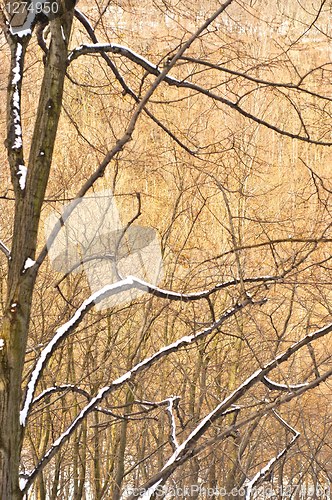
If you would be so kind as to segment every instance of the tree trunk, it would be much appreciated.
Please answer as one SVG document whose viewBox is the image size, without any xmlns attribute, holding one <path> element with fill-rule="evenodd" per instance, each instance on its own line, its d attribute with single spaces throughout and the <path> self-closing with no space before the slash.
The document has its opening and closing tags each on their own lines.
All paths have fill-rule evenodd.
<svg viewBox="0 0 332 500">
<path fill-rule="evenodd" d="M 22 81 L 25 48 L 29 37 L 11 37 L 10 42 L 12 61 L 8 91 L 7 138 L 8 158 L 16 201 L 11 257 L 9 263 L 7 286 L 7 298 L 1 333 L 0 368 L 0 500 L 17 500 L 22 498 L 19 482 L 20 455 L 23 438 L 23 430 L 20 425 L 19 416 L 22 395 L 21 391 L 22 375 L 29 324 L 33 292 L 37 273 L 37 264 L 25 271 L 24 265 L 27 258 L 35 259 L 39 221 L 50 170 L 56 134 L 60 115 L 67 62 L 67 49 L 73 15 L 73 10 L 59 14 L 50 24 L 52 37 L 45 67 L 34 131 L 31 145 L 25 189 L 20 186 L 19 167 L 24 164 L 23 145 L 17 141 L 17 116 L 20 107 L 15 105 Z M 18 60 L 21 68 L 19 84 L 13 80 L 13 70 Z M 23 49 L 22 56 L 18 56 L 20 45 Z"/>
<path fill-rule="evenodd" d="M 120 444 L 118 452 L 116 459 L 114 481 L 114 487 L 112 496 L 112 500 L 119 500 L 121 497 L 121 488 L 122 486 L 125 468 L 125 454 L 127 442 L 127 438 L 128 420 L 123 420 L 121 424 L 120 433 Z M 125 404 L 127 405 L 124 413 L 125 415 L 130 413 L 132 409 L 132 405 L 134 398 L 133 387 L 131 386 L 127 391 Z"/>
</svg>

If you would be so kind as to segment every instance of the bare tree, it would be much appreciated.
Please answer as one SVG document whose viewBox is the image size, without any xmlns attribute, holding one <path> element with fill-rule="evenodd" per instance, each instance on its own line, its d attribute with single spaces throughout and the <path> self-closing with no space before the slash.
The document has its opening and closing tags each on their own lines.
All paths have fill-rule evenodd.
<svg viewBox="0 0 332 500">
<path fill-rule="evenodd" d="M 328 409 L 320 425 L 325 434 L 318 441 L 308 424 L 310 402 L 323 398 L 331 375 L 330 350 L 326 340 L 332 330 L 330 300 L 330 184 L 324 169 L 331 144 L 331 96 L 327 53 L 329 4 L 325 0 L 308 4 L 281 2 L 268 8 L 261 1 L 189 2 L 146 2 L 138 13 L 130 3 L 54 1 L 50 2 L 9 2 L 2 5 L 3 64 L 8 74 L 5 153 L 11 181 L 3 180 L 1 240 L 2 325 L 0 345 L 0 498 L 152 498 L 164 488 L 180 496 L 250 498 L 267 481 L 280 495 L 285 487 L 323 488 L 328 482 Z M 156 264 L 159 249 L 153 246 L 156 226 L 160 234 L 165 276 L 150 280 L 135 273 L 141 259 Z M 301 461 L 305 455 L 311 470 L 300 477 Z M 133 18 L 138 22 L 127 34 L 130 46 L 121 42 Z M 122 225 L 113 198 L 126 216 Z M 101 274 L 113 279 L 98 287 Z M 304 407 L 302 419 L 297 415 L 298 400 Z M 42 225 L 48 227 L 45 243 Z M 312 57 L 303 57 L 304 47 Z"/>
</svg>

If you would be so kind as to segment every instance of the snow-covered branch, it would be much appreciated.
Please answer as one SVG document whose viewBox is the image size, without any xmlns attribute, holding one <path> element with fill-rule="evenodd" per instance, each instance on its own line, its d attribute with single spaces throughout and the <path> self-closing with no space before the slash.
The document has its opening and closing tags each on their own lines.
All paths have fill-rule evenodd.
<svg viewBox="0 0 332 500">
<path fill-rule="evenodd" d="M 246 491 L 246 495 L 245 499 L 250 500 L 253 488 L 257 486 L 267 478 L 276 464 L 288 451 L 294 444 L 301 434 L 296 433 L 290 442 L 277 456 L 273 458 L 259 471 L 257 473 L 252 480 L 245 484 Z"/>
<path fill-rule="evenodd" d="M 38 403 L 45 398 L 55 393 L 58 393 L 72 391 L 76 392 L 83 393 L 84 396 L 86 396 L 86 391 L 80 389 L 76 386 L 73 384 L 63 384 L 59 386 L 54 386 L 47 388 L 40 393 L 39 395 L 34 398 L 31 404 L 32 405 L 34 405 Z"/>
<path fill-rule="evenodd" d="M 131 96 L 137 104 L 139 101 L 139 97 L 133 90 L 126 82 L 120 73 L 116 65 L 110 58 L 106 52 L 101 52 L 101 56 L 109 67 L 113 73 L 123 90 L 123 93 Z M 191 155 L 195 155 L 198 151 L 194 151 L 185 144 L 163 123 L 146 107 L 144 109 L 145 114 L 159 127 L 174 141 L 184 150 Z M 98 44 L 99 42 L 97 38 L 93 27 L 88 19 L 79 9 L 75 8 L 75 17 L 79 20 L 86 30 L 89 36 L 94 44 Z M 199 147 L 195 148 L 199 150 Z"/>
<path fill-rule="evenodd" d="M 138 374 L 152 367 L 156 362 L 172 353 L 196 343 L 204 339 L 234 315 L 252 302 L 248 297 L 241 303 L 228 310 L 214 323 L 205 329 L 191 335 L 185 336 L 170 344 L 164 347 L 151 356 L 138 363 L 131 369 L 115 380 L 111 385 L 101 388 L 96 395 L 81 411 L 72 423 L 52 445 L 31 474 L 25 486 L 23 491 L 26 491 L 36 476 L 47 464 L 56 453 L 61 446 L 68 440 L 73 432 L 104 398 L 131 380 Z M 81 307 L 69 322 L 58 330 L 58 333 L 42 353 L 32 374 L 28 386 L 27 393 L 21 414 L 21 424 L 25 426 L 36 384 L 45 362 L 61 337 L 61 334 L 65 334 L 77 318 L 85 309 L 89 307 L 90 302 L 86 301 L 85 308 Z M 109 285 L 119 287 L 119 283 L 127 282 L 128 278 L 114 285 Z"/>
<path fill-rule="evenodd" d="M 24 402 L 20 417 L 21 425 L 25 425 L 30 406 L 33 400 L 36 387 L 44 369 L 50 357 L 62 341 L 73 331 L 95 304 L 113 295 L 136 288 L 161 298 L 186 302 L 192 300 L 196 300 L 208 297 L 212 293 L 231 284 L 235 284 L 236 280 L 218 285 L 211 290 L 204 291 L 190 294 L 184 294 L 162 289 L 133 276 L 130 276 L 120 281 L 106 286 L 86 299 L 78 309 L 69 321 L 56 330 L 55 334 L 51 340 L 41 352 L 38 360 L 28 383 Z M 241 304 L 225 312 L 226 316 L 234 314 L 236 307 L 241 308 L 251 302 L 251 298 Z M 253 280 L 266 281 L 270 281 L 274 277 L 264 277 L 260 278 L 253 278 Z M 212 331 L 220 325 L 218 321 L 211 326 Z"/>
<path fill-rule="evenodd" d="M 170 397 L 168 401 L 167 409 L 168 417 L 169 415 L 170 427 L 170 442 L 174 452 L 175 451 L 177 450 L 179 446 L 176 435 L 176 423 L 173 410 L 174 410 L 174 406 L 178 403 L 179 399 L 179 397 Z"/>
<path fill-rule="evenodd" d="M 285 130 L 254 115 L 241 107 L 238 101 L 234 102 L 203 87 L 187 80 L 180 80 L 169 75 L 164 75 L 163 81 L 170 85 L 180 88 L 186 88 L 207 96 L 214 100 L 223 104 L 239 113 L 243 116 L 267 128 L 287 137 L 300 140 L 304 142 L 326 146 L 332 145 L 332 142 L 326 141 L 316 140 L 307 135 L 302 135 Z M 68 64 L 82 55 L 100 53 L 98 54 L 111 53 L 121 55 L 142 67 L 146 71 L 156 76 L 160 76 L 164 71 L 150 61 L 126 46 L 114 43 L 97 43 L 93 44 L 83 44 L 73 50 L 68 57 Z"/>
<path fill-rule="evenodd" d="M 113 284 L 106 286 L 86 299 L 77 310 L 69 321 L 56 330 L 55 334 L 51 340 L 41 352 L 39 358 L 31 375 L 27 386 L 25 398 L 22 410 L 20 416 L 21 425 L 25 426 L 28 413 L 33 400 L 36 387 L 44 369 L 50 357 L 58 346 L 75 328 L 83 319 L 86 314 L 90 311 L 93 306 L 101 300 L 112 295 L 132 288 L 133 284 L 131 277 L 125 279 Z"/>
<path fill-rule="evenodd" d="M 275 466 L 294 444 L 301 434 L 293 428 L 275 411 L 273 412 L 278 421 L 288 430 L 293 434 L 293 437 L 287 446 L 266 464 L 263 468 L 259 470 L 251 480 L 245 483 L 246 493 L 245 499 L 250 500 L 254 487 L 258 486 L 262 482 L 270 475 L 272 471 Z"/>
<path fill-rule="evenodd" d="M 36 476 L 49 462 L 59 449 L 70 437 L 74 431 L 80 424 L 106 396 L 134 378 L 137 374 L 148 369 L 159 360 L 183 347 L 189 346 L 206 337 L 230 318 L 252 301 L 246 299 L 242 304 L 238 304 L 222 315 L 220 319 L 209 327 L 195 334 L 183 337 L 175 342 L 161 349 L 151 356 L 136 365 L 130 370 L 115 380 L 111 385 L 103 387 L 97 394 L 81 411 L 71 424 L 52 445 L 29 476 L 22 491 L 26 492 Z M 167 469 L 167 473 L 163 479 L 167 479 L 176 467 L 180 459 L 187 455 L 191 448 L 211 425 L 215 421 L 222 416 L 251 388 L 265 377 L 275 368 L 282 363 L 286 362 L 291 356 L 307 344 L 324 336 L 332 331 L 332 323 L 320 329 L 315 331 L 301 339 L 264 366 L 256 371 L 250 376 L 236 389 L 212 410 L 198 425 L 181 445 L 176 449 L 163 468 L 163 470 Z M 316 386 L 331 376 L 332 370 L 295 392 L 286 396 L 285 401 Z M 148 487 L 151 491 L 151 495 L 143 498 L 150 498 L 160 483 L 160 478 L 155 482 L 149 482 Z M 25 424 L 29 405 L 22 410 L 21 417 Z"/>
<path fill-rule="evenodd" d="M 259 382 L 262 382 L 266 375 L 279 365 L 285 362 L 296 352 L 308 343 L 318 339 L 332 331 L 332 323 L 325 327 L 310 334 L 294 344 L 288 349 L 251 375 L 236 389 L 220 403 L 204 418 L 200 422 L 187 438 L 174 452 L 159 473 L 158 473 L 139 490 L 145 493 L 130 496 L 130 500 L 140 497 L 146 500 L 150 499 L 160 485 L 164 483 L 177 467 L 186 460 L 195 444 L 214 422 L 221 417 L 251 388 Z M 273 407 L 290 400 L 294 397 L 317 386 L 332 375 L 332 369 L 325 373 L 325 374 L 297 390 L 286 395 L 283 400 L 278 402 L 267 405 L 266 413 L 268 408 L 273 409 Z M 276 457 L 269 462 L 269 464 L 260 471 L 260 476 L 256 475 L 252 481 L 258 481 L 261 476 L 265 476 L 270 467 L 285 454 L 292 445 L 298 436 L 294 437 L 290 444 Z"/>
<path fill-rule="evenodd" d="M 309 383 L 297 384 L 283 384 L 277 383 L 273 381 L 269 378 L 268 377 L 264 377 L 262 381 L 270 390 L 283 391 L 287 392 L 296 390 L 301 389 L 309 385 L 307 384 Z"/>
<path fill-rule="evenodd" d="M 177 410 L 180 399 L 180 396 L 172 396 L 170 397 L 158 402 L 144 401 L 134 401 L 134 403 L 138 403 L 145 407 L 150 407 L 154 408 L 164 406 L 166 406 L 166 410 L 168 415 L 170 426 L 170 433 L 169 440 L 174 452 L 179 446 L 176 435 L 176 423 L 174 414 L 174 410 Z"/>
</svg>

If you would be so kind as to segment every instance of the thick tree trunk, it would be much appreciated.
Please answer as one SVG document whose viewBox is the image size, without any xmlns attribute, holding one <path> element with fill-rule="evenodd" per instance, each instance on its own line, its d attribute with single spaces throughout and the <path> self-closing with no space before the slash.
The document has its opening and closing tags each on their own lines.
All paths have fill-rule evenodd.
<svg viewBox="0 0 332 500">
<path fill-rule="evenodd" d="M 20 90 L 21 80 L 18 85 L 13 78 L 13 69 L 19 60 L 22 70 L 24 62 L 25 41 L 18 37 L 11 37 L 10 42 L 12 53 L 12 69 L 8 89 L 8 135 L 7 139 L 8 157 L 16 200 L 12 248 L 7 281 L 7 295 L 6 308 L 2 324 L 0 352 L 0 500 L 17 500 L 23 498 L 19 486 L 19 471 L 23 432 L 19 420 L 22 391 L 21 387 L 23 366 L 29 326 L 32 298 L 37 271 L 36 265 L 25 271 L 24 264 L 27 258 L 35 259 L 40 213 L 48 180 L 61 108 L 66 67 L 68 39 L 70 35 L 73 14 L 72 10 L 60 15 L 50 23 L 52 38 L 45 67 L 34 131 L 31 145 L 26 185 L 23 190 L 19 183 L 19 168 L 23 163 L 23 148 L 15 136 L 15 115 L 19 106 L 14 109 L 14 102 Z"/>
</svg>

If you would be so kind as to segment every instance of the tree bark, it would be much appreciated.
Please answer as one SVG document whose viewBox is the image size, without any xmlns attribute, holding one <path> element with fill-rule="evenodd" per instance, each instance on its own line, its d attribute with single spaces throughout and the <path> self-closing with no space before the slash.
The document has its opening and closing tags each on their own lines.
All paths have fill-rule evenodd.
<svg viewBox="0 0 332 500">
<path fill-rule="evenodd" d="M 62 13 L 50 23 L 52 38 L 45 66 L 28 165 L 26 185 L 23 190 L 19 182 L 19 167 L 24 163 L 23 146 L 16 141 L 13 106 L 15 89 L 13 83 L 13 71 L 10 72 L 10 80 L 8 88 L 7 142 L 8 158 L 16 201 L 11 255 L 8 272 L 6 305 L 1 332 L 2 346 L 0 354 L 0 500 L 17 500 L 22 498 L 19 482 L 20 455 L 24 431 L 20 425 L 19 419 L 22 391 L 22 376 L 29 325 L 33 292 L 37 273 L 37 264 L 25 271 L 24 265 L 27 258 L 35 259 L 40 214 L 49 176 L 61 107 L 67 63 L 68 41 L 71 29 L 73 14 L 73 10 Z M 12 36 L 10 42 L 12 57 L 12 71 L 17 61 L 17 47 L 20 43 L 23 47 L 20 59 L 21 71 L 24 63 L 24 54 L 28 39 Z"/>
</svg>

